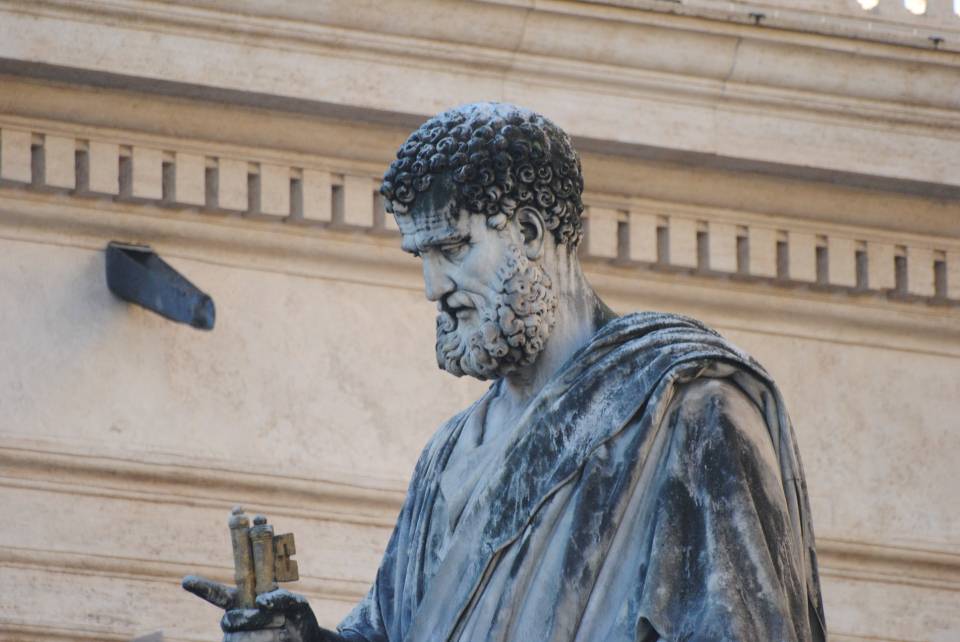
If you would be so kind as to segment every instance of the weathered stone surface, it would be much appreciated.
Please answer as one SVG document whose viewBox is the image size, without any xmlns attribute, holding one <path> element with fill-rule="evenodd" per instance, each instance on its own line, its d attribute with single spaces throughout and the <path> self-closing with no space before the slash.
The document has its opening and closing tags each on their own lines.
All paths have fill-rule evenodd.
<svg viewBox="0 0 960 642">
<path fill-rule="evenodd" d="M 442 424 L 419 457 L 401 512 L 369 593 L 333 631 L 320 626 L 306 598 L 278 589 L 277 580 L 296 578 L 275 564 L 274 530 L 261 515 L 251 521 L 236 507 L 230 519 L 236 588 L 190 574 L 182 587 L 225 611 L 221 624 L 228 640 L 288 639 L 297 642 L 366 640 L 667 639 L 707 636 L 722 639 L 785 639 L 827 641 L 809 502 L 792 425 L 777 387 L 758 363 L 699 322 L 675 315 L 645 312 L 616 317 L 585 279 L 576 252 L 583 237 L 582 168 L 568 136 L 542 115 L 509 105 L 480 102 L 440 113 L 409 136 L 385 174 L 380 192 L 401 233 L 401 248 L 421 260 L 425 296 L 436 304 L 436 363 L 451 375 L 496 381 L 480 399 Z M 606 249 L 618 235 L 618 212 L 594 208 L 593 250 Z M 675 216 L 671 249 L 697 257 L 697 232 L 692 220 Z"/>
<path fill-rule="evenodd" d="M 173 41 L 126 22 L 129 47 L 115 46 L 119 25 L 93 5 L 60 8 L 36 19 L 3 14 L 3 57 L 26 62 L 0 79 L 0 147 L 7 129 L 23 133 L 0 160 L 0 284 L 0 404 L 5 408 L 2 503 L 21 515 L 1 529 L 0 576 L 24 601 L 2 605 L 0 639 L 119 639 L 163 628 L 168 639 L 210 640 L 218 635 L 213 609 L 175 588 L 181 574 L 199 570 L 226 581 L 231 573 L 222 517 L 237 500 L 260 508 L 297 533 L 305 579 L 300 583 L 323 623 L 337 623 L 371 581 L 419 449 L 433 427 L 484 389 L 431 371 L 432 313 L 421 303 L 419 266 L 376 232 L 329 230 L 332 174 L 378 176 L 413 118 L 457 102 L 501 95 L 530 96 L 549 114 L 581 80 L 581 62 L 598 89 L 557 119 L 583 137 L 587 200 L 625 213 L 632 260 L 656 262 L 656 227 L 676 214 L 706 222 L 712 269 L 736 271 L 736 234 L 758 224 L 787 232 L 791 280 L 815 281 L 815 244 L 838 235 L 866 243 L 869 293 L 809 291 L 802 285 L 746 282 L 586 260 L 588 277 L 617 310 L 670 309 L 702 318 L 759 358 L 780 383 L 797 426 L 816 519 L 826 603 L 833 639 L 949 640 L 960 625 L 951 601 L 960 580 L 952 455 L 959 446 L 945 419 L 957 415 L 957 308 L 883 297 L 895 285 L 894 258 L 912 244 L 945 255 L 948 296 L 960 299 L 960 210 L 937 183 L 950 168 L 953 55 L 704 19 L 668 18 L 682 30 L 592 19 L 607 9 L 590 2 L 551 7 L 588 12 L 567 17 L 485 3 L 463 3 L 459 16 L 396 15 L 388 2 L 366 11 L 349 2 L 318 9 L 287 2 L 279 9 L 309 29 L 326 25 L 358 33 L 434 39 L 431 46 L 474 33 L 484 51 L 458 44 L 442 49 L 444 70 L 396 65 L 390 83 L 376 84 L 381 68 L 331 63 L 321 44 L 305 53 L 258 54 L 289 38 L 253 4 L 240 16 L 243 44 L 216 45 L 198 31 L 170 58 L 156 53 Z M 109 299 L 103 289 L 100 251 L 112 238 L 149 241 L 217 299 L 220 328 L 205 340 Z M 205 210 L 205 167 L 223 156 L 303 170 L 304 224 L 251 220 Z M 761 173 L 674 153 L 724 121 L 711 100 L 753 101 L 759 90 L 765 98 L 803 95 L 768 124 L 769 103 L 753 102 L 734 141 L 752 159 L 758 137 L 773 165 Z M 120 145 L 172 152 L 179 186 L 191 193 L 185 209 L 150 200 L 116 204 Z M 32 179 L 30 146 L 49 135 L 73 138 L 86 154 L 91 198 L 25 187 Z M 695 110 L 648 109 L 630 97 L 637 88 L 690 102 L 689 88 L 714 87 L 718 93 Z M 107 74 L 90 87 L 71 69 L 102 53 L 90 38 L 110 49 L 91 70 L 141 75 L 144 85 L 111 89 Z M 821 148 L 795 150 L 794 165 L 781 165 L 795 117 L 813 116 Z M 287 88 L 308 69 L 301 99 L 340 102 L 340 112 L 321 101 L 307 117 L 263 96 Z M 228 77 L 238 96 L 186 99 L 180 88 Z M 58 541 L 60 514 L 74 518 L 99 536 Z M 560 28 L 580 39 L 572 64 L 557 58 Z M 900 128 L 897 140 L 875 125 L 895 113 L 921 129 Z M 876 165 L 886 163 L 926 184 L 907 190 Z M 667 145 L 632 156 L 619 133 Z M 56 83 L 26 76 L 35 61 L 54 64 Z M 520 82 L 486 75 L 505 54 Z M 250 484 L 246 473 L 255 463 L 283 471 Z M 804 175 L 810 159 L 843 170 L 837 175 Z M 151 67 L 161 61 L 178 85 L 157 84 Z M 383 336 L 385 310 L 401 325 L 396 335 Z M 872 180 L 870 190 L 849 184 L 844 171 Z M 543 77 L 569 83 L 538 95 Z M 663 22 L 659 15 L 630 11 L 631 20 Z M 843 111 L 842 125 L 812 105 Z M 929 293 L 932 283 L 914 274 L 914 289 Z M 417 86 L 416 102 L 391 103 Z M 485 65 L 455 63 L 479 52 Z M 183 535 L 181 514 L 200 526 Z M 148 603 L 170 608 L 136 617 Z M 372 346 L 369 352 L 340 351 L 356 343 Z"/>
</svg>

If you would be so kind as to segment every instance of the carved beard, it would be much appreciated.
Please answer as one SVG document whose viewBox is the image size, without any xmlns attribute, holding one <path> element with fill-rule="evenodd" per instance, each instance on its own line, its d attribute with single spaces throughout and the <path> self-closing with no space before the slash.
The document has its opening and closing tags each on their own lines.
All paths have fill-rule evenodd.
<svg viewBox="0 0 960 642">
<path fill-rule="evenodd" d="M 458 319 L 442 308 L 437 318 L 437 335 L 436 350 L 438 366 L 456 376 L 469 375 L 481 380 L 500 378 L 518 369 L 532 364 L 544 347 L 555 321 L 557 301 L 550 279 L 539 264 L 529 261 L 518 247 L 512 246 L 504 262 L 497 270 L 496 281 L 492 289 L 496 292 L 495 305 L 487 305 L 477 310 L 480 320 L 479 329 L 468 334 L 459 325 Z"/>
</svg>

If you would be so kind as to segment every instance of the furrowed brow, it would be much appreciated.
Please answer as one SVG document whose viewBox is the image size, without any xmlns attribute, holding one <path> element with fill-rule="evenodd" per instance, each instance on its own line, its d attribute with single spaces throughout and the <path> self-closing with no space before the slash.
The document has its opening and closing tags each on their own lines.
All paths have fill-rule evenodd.
<svg viewBox="0 0 960 642">
<path fill-rule="evenodd" d="M 401 242 L 401 248 L 405 251 L 409 252 L 422 251 L 428 248 L 449 245 L 453 245 L 465 242 L 469 239 L 469 234 L 462 232 L 453 230 L 445 231 L 419 233 L 415 235 L 405 235 Z"/>
</svg>

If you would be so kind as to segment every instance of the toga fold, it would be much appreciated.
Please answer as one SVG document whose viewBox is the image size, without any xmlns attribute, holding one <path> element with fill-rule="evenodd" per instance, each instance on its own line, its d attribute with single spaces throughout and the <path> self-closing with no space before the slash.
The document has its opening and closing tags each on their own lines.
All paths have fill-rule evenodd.
<svg viewBox="0 0 960 642">
<path fill-rule="evenodd" d="M 514 427 L 485 440 L 482 421 L 499 381 L 475 404 L 445 423 L 426 446 L 414 471 L 406 499 L 371 590 L 338 628 L 344 637 L 371 642 L 484 641 L 824 641 L 826 637 L 808 500 L 795 437 L 779 391 L 760 365 L 699 322 L 675 315 L 641 312 L 613 320 L 600 329 L 536 395 Z"/>
</svg>

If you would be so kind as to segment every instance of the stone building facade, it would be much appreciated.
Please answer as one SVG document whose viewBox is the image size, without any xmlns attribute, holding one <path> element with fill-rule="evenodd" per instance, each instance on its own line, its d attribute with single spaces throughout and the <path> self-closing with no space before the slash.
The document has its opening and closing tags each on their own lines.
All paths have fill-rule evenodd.
<svg viewBox="0 0 960 642">
<path fill-rule="evenodd" d="M 296 532 L 302 580 L 291 587 L 309 596 L 322 623 L 332 626 L 368 588 L 420 449 L 439 422 L 478 396 L 484 385 L 444 375 L 433 362 L 433 307 L 423 300 L 418 262 L 399 251 L 398 235 L 376 194 L 379 177 L 409 130 L 442 108 L 479 99 L 513 102 L 541 111 L 573 135 L 583 158 L 588 212 L 584 258 L 590 280 L 618 312 L 658 308 L 700 317 L 760 359 L 781 385 L 797 429 L 812 498 L 828 622 L 832 640 L 960 640 L 960 261 L 960 20 L 947 0 L 929 0 L 919 16 L 888 0 L 868 11 L 852 0 L 593 0 L 258 1 L 254 0 L 0 0 L 0 579 L 0 640 L 121 640 L 160 631 L 164 640 L 216 640 L 217 611 L 178 589 L 179 578 L 190 571 L 229 581 L 231 562 L 226 516 L 234 503 L 268 513 L 279 529 Z M 147 244 L 216 300 L 218 326 L 207 334 L 114 299 L 104 284 L 104 248 L 110 240 Z"/>
</svg>

